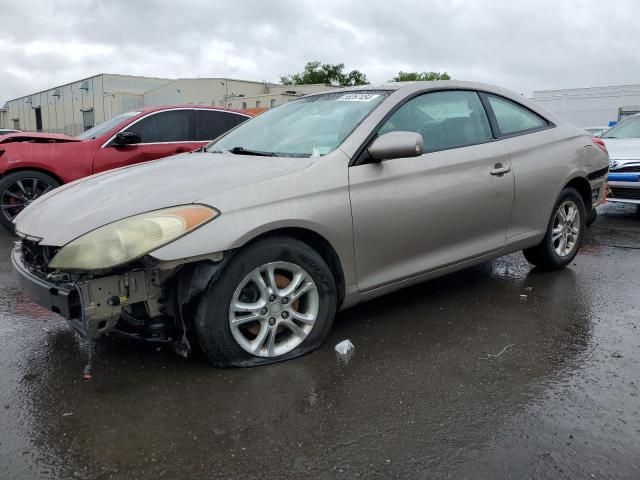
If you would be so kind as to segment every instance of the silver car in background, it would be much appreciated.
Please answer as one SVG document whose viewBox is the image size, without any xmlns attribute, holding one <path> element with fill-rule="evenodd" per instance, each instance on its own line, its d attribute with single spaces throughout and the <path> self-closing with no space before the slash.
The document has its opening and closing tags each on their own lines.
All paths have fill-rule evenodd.
<svg viewBox="0 0 640 480">
<path fill-rule="evenodd" d="M 610 158 L 610 171 L 608 176 L 609 194 L 607 201 L 618 203 L 627 203 L 640 205 L 640 114 L 636 114 L 625 119 L 600 136 L 608 150 Z"/>
<path fill-rule="evenodd" d="M 11 256 L 23 289 L 34 301 L 65 316 L 80 334 L 91 341 L 107 333 L 170 343 L 186 354 L 195 338 L 213 364 L 221 366 L 252 366 L 293 358 L 317 348 L 329 332 L 336 311 L 419 282 L 522 249 L 530 262 L 545 270 L 568 266 L 580 247 L 588 211 L 603 200 L 609 158 L 585 131 L 571 126 L 518 94 L 484 84 L 449 81 L 369 86 L 307 96 L 269 110 L 229 132 L 203 150 L 93 176 L 62 187 L 38 199 L 15 219 L 20 241 Z"/>
<path fill-rule="evenodd" d="M 607 127 L 601 126 L 599 127 L 584 127 L 584 130 L 588 132 L 591 136 L 599 136 L 608 130 L 611 127 Z"/>
</svg>

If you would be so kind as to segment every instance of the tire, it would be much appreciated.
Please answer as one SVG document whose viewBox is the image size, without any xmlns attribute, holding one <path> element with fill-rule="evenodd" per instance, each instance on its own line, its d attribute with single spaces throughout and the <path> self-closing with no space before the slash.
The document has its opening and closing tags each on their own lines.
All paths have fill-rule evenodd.
<svg viewBox="0 0 640 480">
<path fill-rule="evenodd" d="M 0 179 L 0 202 L 1 206 L 0 217 L 0 222 L 10 233 L 14 233 L 15 229 L 13 219 L 29 204 L 38 197 L 59 186 L 61 183 L 49 175 L 38 171 L 20 171 L 18 172 L 10 173 Z M 16 205 L 11 208 L 10 205 Z"/>
<path fill-rule="evenodd" d="M 301 241 L 289 237 L 279 236 L 260 240 L 242 249 L 234 255 L 217 281 L 212 284 L 200 299 L 195 318 L 195 332 L 200 346 L 211 363 L 220 367 L 249 367 L 268 364 L 295 358 L 312 351 L 320 346 L 329 332 L 336 312 L 337 296 L 335 281 L 330 269 L 319 254 Z M 285 295 L 287 288 L 291 287 L 296 277 L 307 290 L 294 301 L 295 293 L 303 289 L 294 286 L 294 294 L 290 300 Z M 311 325 L 299 322 L 297 316 L 312 318 L 315 312 L 315 322 Z M 252 306 L 251 312 L 231 307 L 233 301 L 235 306 Z M 255 321 L 245 322 L 248 317 L 258 317 Z M 275 280 L 277 297 L 271 287 Z M 262 280 L 262 286 L 257 279 L 256 272 Z"/>
<path fill-rule="evenodd" d="M 571 262 L 579 250 L 586 225 L 586 217 L 584 204 L 581 196 L 575 189 L 568 187 L 563 190 L 554 206 L 545 237 L 537 246 L 526 249 L 523 252 L 527 260 L 534 265 L 544 270 L 555 270 L 563 268 Z M 557 229 L 561 222 L 560 209 L 566 212 L 567 205 L 574 206 L 577 211 L 577 217 L 569 227 L 564 223 L 560 238 L 553 240 L 558 233 Z M 571 227 L 578 227 L 577 234 L 573 229 L 571 234 L 564 235 Z M 561 255 L 558 250 L 567 252 Z M 561 247 L 565 241 L 565 248 Z"/>
<path fill-rule="evenodd" d="M 587 214 L 586 225 L 587 227 L 590 226 L 596 221 L 598 214 L 597 210 L 594 208 L 593 207 L 591 211 L 588 216 Z"/>
</svg>

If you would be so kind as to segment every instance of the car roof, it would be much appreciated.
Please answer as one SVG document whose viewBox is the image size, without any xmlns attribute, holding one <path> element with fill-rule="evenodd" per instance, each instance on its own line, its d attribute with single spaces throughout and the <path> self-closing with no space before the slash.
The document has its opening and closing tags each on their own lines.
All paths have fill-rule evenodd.
<svg viewBox="0 0 640 480">
<path fill-rule="evenodd" d="M 149 106 L 144 106 L 130 110 L 140 112 L 145 114 L 158 111 L 177 109 L 201 109 L 217 111 L 225 111 L 234 113 L 238 113 L 249 116 L 255 116 L 251 112 L 241 109 L 234 109 L 230 108 L 207 105 L 189 104 L 179 104 L 175 105 Z"/>
<path fill-rule="evenodd" d="M 438 80 L 432 81 L 390 82 L 379 84 L 371 84 L 354 87 L 336 87 L 336 89 L 315 93 L 307 96 L 308 97 L 330 93 L 341 93 L 377 90 L 386 90 L 392 92 L 392 95 L 408 96 L 414 93 L 423 92 L 430 90 L 473 90 L 490 93 L 507 98 L 524 106 L 555 124 L 564 124 L 566 122 L 550 111 L 525 96 L 516 92 L 493 85 L 479 82 L 475 82 L 455 80 Z"/>
<path fill-rule="evenodd" d="M 396 82 L 389 82 L 377 84 L 371 84 L 342 88 L 338 87 L 334 90 L 328 90 L 331 92 L 342 92 L 370 90 L 409 91 L 431 89 L 467 89 L 489 91 L 500 93 L 508 91 L 500 87 L 493 85 L 479 82 L 475 82 L 455 80 L 438 80 L 434 81 L 418 81 Z M 512 96 L 514 92 L 509 92 Z M 318 92 L 321 94 L 326 92 Z"/>
</svg>

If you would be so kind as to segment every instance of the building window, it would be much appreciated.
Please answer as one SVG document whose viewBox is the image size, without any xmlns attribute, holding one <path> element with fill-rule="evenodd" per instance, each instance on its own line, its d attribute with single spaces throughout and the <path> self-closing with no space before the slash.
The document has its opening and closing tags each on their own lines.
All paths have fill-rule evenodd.
<svg viewBox="0 0 640 480">
<path fill-rule="evenodd" d="M 247 108 L 247 104 L 246 102 L 242 102 L 242 108 L 245 109 Z"/>
<path fill-rule="evenodd" d="M 260 108 L 261 104 L 262 103 L 258 100 L 256 100 L 256 108 Z"/>
<path fill-rule="evenodd" d="M 20 130 L 20 122 L 19 118 L 14 118 L 16 119 L 12 119 L 13 123 L 13 128 L 17 130 Z"/>
<path fill-rule="evenodd" d="M 82 110 L 83 120 L 83 131 L 86 131 L 94 127 L 94 113 L 93 109 Z"/>
<path fill-rule="evenodd" d="M 270 106 L 273 107 L 276 105 L 276 99 L 271 99 L 270 102 Z"/>
</svg>

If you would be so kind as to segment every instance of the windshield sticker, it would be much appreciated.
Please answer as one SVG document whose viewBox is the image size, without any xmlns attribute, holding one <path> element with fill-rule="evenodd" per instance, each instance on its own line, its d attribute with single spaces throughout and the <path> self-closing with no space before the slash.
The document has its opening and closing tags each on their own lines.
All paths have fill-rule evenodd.
<svg viewBox="0 0 640 480">
<path fill-rule="evenodd" d="M 344 94 L 336 100 L 338 101 L 361 102 L 369 102 L 380 96 L 379 94 L 363 93 L 350 93 L 348 94 Z"/>
</svg>

